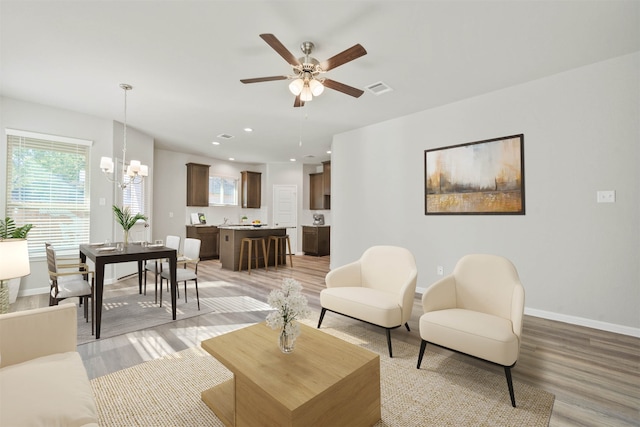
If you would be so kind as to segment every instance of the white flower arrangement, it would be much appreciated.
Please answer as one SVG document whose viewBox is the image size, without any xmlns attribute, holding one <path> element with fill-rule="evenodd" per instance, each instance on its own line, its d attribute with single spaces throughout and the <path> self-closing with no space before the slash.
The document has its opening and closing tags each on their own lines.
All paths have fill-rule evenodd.
<svg viewBox="0 0 640 427">
<path fill-rule="evenodd" d="M 284 333 L 297 337 L 300 332 L 298 324 L 294 322 L 295 320 L 308 317 L 312 312 L 308 307 L 306 297 L 301 294 L 302 287 L 299 282 L 291 278 L 287 278 L 283 280 L 282 288 L 271 291 L 267 300 L 268 304 L 276 310 L 272 312 L 267 316 L 266 321 L 267 325 L 274 329 L 283 329 Z"/>
</svg>

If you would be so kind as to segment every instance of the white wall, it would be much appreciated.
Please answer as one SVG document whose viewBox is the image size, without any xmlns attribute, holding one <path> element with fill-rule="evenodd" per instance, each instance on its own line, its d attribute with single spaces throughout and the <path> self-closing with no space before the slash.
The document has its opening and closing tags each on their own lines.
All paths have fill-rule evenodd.
<svg viewBox="0 0 640 427">
<path fill-rule="evenodd" d="M 514 87 L 335 136 L 332 147 L 332 181 L 342 183 L 332 187 L 332 268 L 359 258 L 364 249 L 374 244 L 393 244 L 407 247 L 415 254 L 419 267 L 418 287 L 426 288 L 437 279 L 436 268 L 440 264 L 448 274 L 462 255 L 477 252 L 503 255 L 512 260 L 518 269 L 526 291 L 527 313 L 640 336 L 640 210 L 638 166 L 640 162 L 640 52 L 606 61 Z M 424 150 L 520 133 L 524 133 L 526 216 L 425 216 L 424 211 Z M 596 204 L 596 190 L 616 190 L 616 204 Z"/>
</svg>

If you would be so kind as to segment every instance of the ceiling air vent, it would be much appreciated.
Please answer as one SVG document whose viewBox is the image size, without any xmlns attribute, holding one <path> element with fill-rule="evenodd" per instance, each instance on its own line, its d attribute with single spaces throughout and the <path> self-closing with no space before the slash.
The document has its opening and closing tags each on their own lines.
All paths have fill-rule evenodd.
<svg viewBox="0 0 640 427">
<path fill-rule="evenodd" d="M 235 136 L 231 135 L 228 134 L 223 133 L 217 136 L 219 138 L 228 140 L 234 137 Z"/>
<path fill-rule="evenodd" d="M 375 95 L 380 95 L 384 93 L 394 90 L 384 83 L 380 81 L 367 86 L 364 88 Z"/>
</svg>

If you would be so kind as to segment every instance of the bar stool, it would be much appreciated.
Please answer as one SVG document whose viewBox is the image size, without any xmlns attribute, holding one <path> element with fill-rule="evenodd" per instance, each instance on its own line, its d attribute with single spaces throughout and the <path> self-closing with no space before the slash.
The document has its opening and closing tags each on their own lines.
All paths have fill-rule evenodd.
<svg viewBox="0 0 640 427">
<path fill-rule="evenodd" d="M 252 274 L 251 273 L 252 248 L 255 248 L 255 268 L 258 268 L 259 264 L 258 263 L 258 244 L 262 241 L 262 246 L 263 256 L 265 260 L 265 269 L 267 269 L 268 258 L 268 254 L 265 243 L 265 239 L 261 237 L 248 237 L 242 239 L 240 246 L 239 267 L 239 271 L 242 271 L 243 254 L 245 245 L 245 243 L 248 249 L 247 254 L 248 274 Z"/>
<path fill-rule="evenodd" d="M 292 252 L 291 249 L 290 240 L 288 235 L 281 236 L 281 235 L 276 236 L 272 235 L 273 236 L 269 236 L 269 240 L 267 246 L 267 253 L 266 257 L 269 258 L 269 254 L 272 240 L 274 242 L 275 250 L 275 266 L 276 272 L 279 263 L 286 265 L 286 250 L 288 246 L 291 268 L 293 268 Z M 283 251 L 279 254 L 280 247 Z"/>
</svg>

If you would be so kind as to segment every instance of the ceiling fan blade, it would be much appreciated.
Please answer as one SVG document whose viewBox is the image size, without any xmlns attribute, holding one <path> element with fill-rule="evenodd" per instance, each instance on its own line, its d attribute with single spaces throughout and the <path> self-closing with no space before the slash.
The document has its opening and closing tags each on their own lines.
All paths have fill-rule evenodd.
<svg viewBox="0 0 640 427">
<path fill-rule="evenodd" d="M 292 106 L 297 107 L 303 107 L 305 103 L 305 102 L 300 99 L 300 95 L 299 95 L 295 97 L 294 105 Z"/>
<path fill-rule="evenodd" d="M 325 87 L 335 90 L 339 91 L 346 94 L 357 98 L 361 96 L 364 92 L 364 91 L 348 85 L 329 79 L 325 79 L 322 83 Z"/>
<path fill-rule="evenodd" d="M 346 63 L 356 59 L 367 54 L 367 52 L 361 44 L 356 44 L 350 48 L 328 59 L 321 64 L 321 70 L 328 71 Z"/>
<path fill-rule="evenodd" d="M 269 81 L 284 80 L 288 79 L 288 76 L 272 76 L 268 77 L 253 78 L 247 79 L 241 79 L 240 81 L 245 84 L 252 83 L 265 82 Z"/>
<path fill-rule="evenodd" d="M 270 46 L 283 58 L 291 65 L 301 65 L 299 61 L 273 34 L 260 34 L 260 37 Z"/>
</svg>

